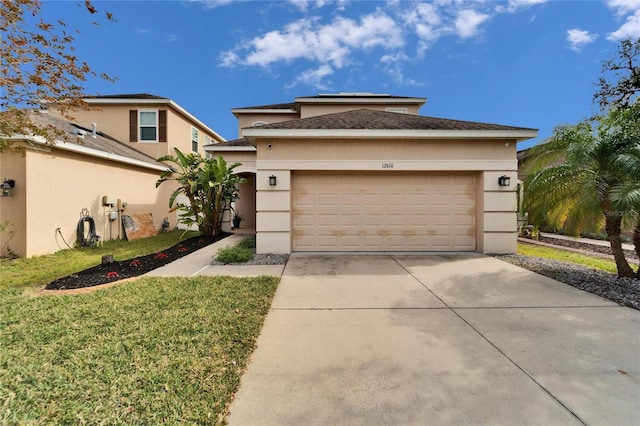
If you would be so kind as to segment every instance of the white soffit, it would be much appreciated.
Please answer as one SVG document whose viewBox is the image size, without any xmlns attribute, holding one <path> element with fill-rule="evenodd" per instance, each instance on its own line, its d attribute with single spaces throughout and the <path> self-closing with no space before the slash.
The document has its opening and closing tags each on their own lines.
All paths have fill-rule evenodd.
<svg viewBox="0 0 640 426">
<path fill-rule="evenodd" d="M 313 139 L 323 138 L 352 139 L 475 139 L 506 139 L 522 141 L 538 137 L 538 131 L 533 129 L 495 130 L 426 130 L 404 129 L 375 130 L 369 129 L 278 129 L 248 128 L 243 130 L 243 136 L 249 139 L 258 138 L 294 138 L 298 139 L 302 138 Z"/>
<path fill-rule="evenodd" d="M 204 146 L 204 150 L 208 152 L 253 152 L 258 150 L 253 146 L 218 146 L 215 144 Z"/>
</svg>

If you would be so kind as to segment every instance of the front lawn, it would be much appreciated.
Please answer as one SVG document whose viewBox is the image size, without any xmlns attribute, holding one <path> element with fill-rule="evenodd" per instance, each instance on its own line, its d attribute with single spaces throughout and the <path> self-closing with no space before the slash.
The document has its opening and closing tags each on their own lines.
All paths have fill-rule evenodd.
<svg viewBox="0 0 640 426">
<path fill-rule="evenodd" d="M 174 278 L 143 277 L 137 280 L 84 294 L 58 296 L 36 295 L 35 291 L 17 287 L 0 289 L 0 424 L 214 424 L 222 421 L 253 348 L 279 280 L 273 277 L 245 278 L 216 277 Z"/>
<path fill-rule="evenodd" d="M 613 274 L 617 274 L 617 270 L 615 261 L 593 256 L 591 256 L 566 250 L 526 243 L 518 242 L 517 254 L 552 259 L 572 263 L 605 271 Z"/>
<path fill-rule="evenodd" d="M 113 240 L 105 242 L 96 247 L 85 248 L 67 249 L 51 254 L 26 258 L 10 259 L 0 258 L 0 290 L 8 288 L 35 287 L 43 287 L 48 283 L 54 280 L 99 264 L 104 255 L 114 255 L 114 260 L 120 261 L 157 252 L 170 247 L 185 239 L 198 235 L 198 232 L 186 232 L 177 230 L 166 233 L 162 233 L 152 237 L 132 241 L 120 240 Z"/>
</svg>

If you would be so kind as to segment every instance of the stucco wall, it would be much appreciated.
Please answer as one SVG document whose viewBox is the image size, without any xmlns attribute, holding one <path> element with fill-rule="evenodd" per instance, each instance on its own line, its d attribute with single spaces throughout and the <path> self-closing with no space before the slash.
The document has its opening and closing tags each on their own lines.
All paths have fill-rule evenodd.
<svg viewBox="0 0 640 426">
<path fill-rule="evenodd" d="M 391 101 L 379 104 L 371 104 L 367 103 L 359 104 L 327 104 L 305 103 L 301 108 L 301 118 L 305 118 L 322 115 L 355 110 L 365 108 L 371 110 L 377 110 L 384 111 L 388 109 L 406 109 L 406 113 L 409 114 L 417 115 L 419 107 L 415 105 L 405 104 L 395 104 Z"/>
<path fill-rule="evenodd" d="M 516 248 L 516 200 L 515 191 L 517 172 L 515 141 L 493 140 L 333 140 L 308 139 L 303 141 L 268 139 L 258 141 L 256 185 L 257 213 L 256 224 L 258 252 L 289 253 L 291 248 L 291 170 L 350 170 L 377 171 L 381 173 L 397 171 L 474 171 L 478 173 L 477 246 L 482 253 L 514 253 Z M 503 175 L 511 176 L 511 186 L 502 188 L 498 184 L 498 178 Z M 277 176 L 277 187 L 268 186 L 268 178 L 272 175 Z"/>
<path fill-rule="evenodd" d="M 297 113 L 241 113 L 235 115 L 238 119 L 238 137 L 242 137 L 242 129 L 254 126 L 256 122 L 260 122 L 269 124 L 292 120 L 298 118 Z"/>
<path fill-rule="evenodd" d="M 154 158 L 169 154 L 174 155 L 173 147 L 177 147 L 184 153 L 192 152 L 191 143 L 191 131 L 192 123 L 199 131 L 199 143 L 198 152 L 203 156 L 206 143 L 206 136 L 214 137 L 203 128 L 193 123 L 181 114 L 174 110 L 169 105 L 147 104 L 141 103 L 133 105 L 102 105 L 95 107 L 100 109 L 80 110 L 74 110 L 70 114 L 79 125 L 91 129 L 91 123 L 96 123 L 98 131 L 102 131 L 110 136 L 139 150 Z M 155 110 L 167 110 L 167 142 L 129 142 L 129 111 L 142 109 Z M 54 116 L 59 116 L 59 112 L 52 108 L 49 113 Z"/>
<path fill-rule="evenodd" d="M 24 209 L 15 212 L 16 217 L 23 217 L 24 223 L 18 231 L 23 235 L 24 243 L 14 249 L 12 241 L 11 247 L 18 255 L 29 257 L 35 255 L 50 253 L 67 248 L 62 237 L 72 246 L 76 240 L 76 228 L 83 208 L 87 208 L 95 221 L 97 233 L 104 239 L 123 237 L 118 220 L 111 223 L 108 219 L 108 212 L 116 209 L 101 205 L 104 194 L 116 200 L 120 199 L 128 203 L 123 214 L 152 213 L 156 229 L 160 230 L 163 218 L 169 217 L 171 228 L 175 227 L 175 213 L 168 213 L 169 194 L 175 189 L 175 183 L 166 183 L 156 190 L 155 185 L 160 172 L 89 157 L 53 148 L 50 153 L 27 150 L 24 155 L 24 175 L 15 181 L 20 196 L 5 202 L 24 200 Z M 3 161 L 10 161 L 3 152 Z M 2 218 L 6 214 L 3 207 Z"/>
<path fill-rule="evenodd" d="M 24 230 L 26 227 L 26 218 L 25 214 L 26 204 L 26 200 L 25 171 L 26 156 L 20 153 L 5 151 L 0 154 L 0 180 L 11 179 L 15 180 L 15 187 L 12 193 L 12 197 L 0 197 L 0 223 L 4 223 L 6 230 L 0 233 L 0 256 L 6 256 L 11 253 L 15 253 L 19 255 L 25 251 L 26 243 L 26 237 Z"/>
</svg>

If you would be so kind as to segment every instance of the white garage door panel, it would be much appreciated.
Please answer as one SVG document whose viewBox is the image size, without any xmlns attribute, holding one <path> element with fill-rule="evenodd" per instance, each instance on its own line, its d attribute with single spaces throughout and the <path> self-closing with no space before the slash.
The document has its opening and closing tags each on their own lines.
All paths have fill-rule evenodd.
<svg viewBox="0 0 640 426">
<path fill-rule="evenodd" d="M 471 251 L 476 249 L 475 233 L 476 203 L 476 182 L 474 174 L 434 173 L 390 173 L 329 174 L 293 173 L 292 188 L 293 250 L 300 251 Z"/>
</svg>

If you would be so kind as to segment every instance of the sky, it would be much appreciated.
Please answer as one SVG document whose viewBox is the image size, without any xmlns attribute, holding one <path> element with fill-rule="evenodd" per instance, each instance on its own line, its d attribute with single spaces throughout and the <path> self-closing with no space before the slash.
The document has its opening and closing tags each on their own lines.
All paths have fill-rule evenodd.
<svg viewBox="0 0 640 426">
<path fill-rule="evenodd" d="M 614 57 L 621 38 L 640 37 L 640 0 L 566 1 L 528 0 L 490 1 L 437 0 L 429 1 L 282 0 L 278 1 L 189 0 L 173 1 L 93 1 L 101 16 L 107 10 L 116 20 L 110 22 L 88 13 L 80 1 L 43 1 L 42 16 L 47 21 L 65 20 L 68 29 L 76 29 L 75 53 L 97 71 L 117 78 L 115 84 L 93 77 L 84 84 L 86 94 L 147 93 L 172 99 L 229 141 L 238 137 L 237 123 L 231 108 L 290 102 L 296 97 L 339 92 L 367 92 L 427 98 L 420 115 L 525 127 L 539 129 L 539 138 L 518 144 L 518 150 L 542 142 L 559 124 L 574 124 L 598 111 L 592 99 L 603 61 Z"/>
</svg>

